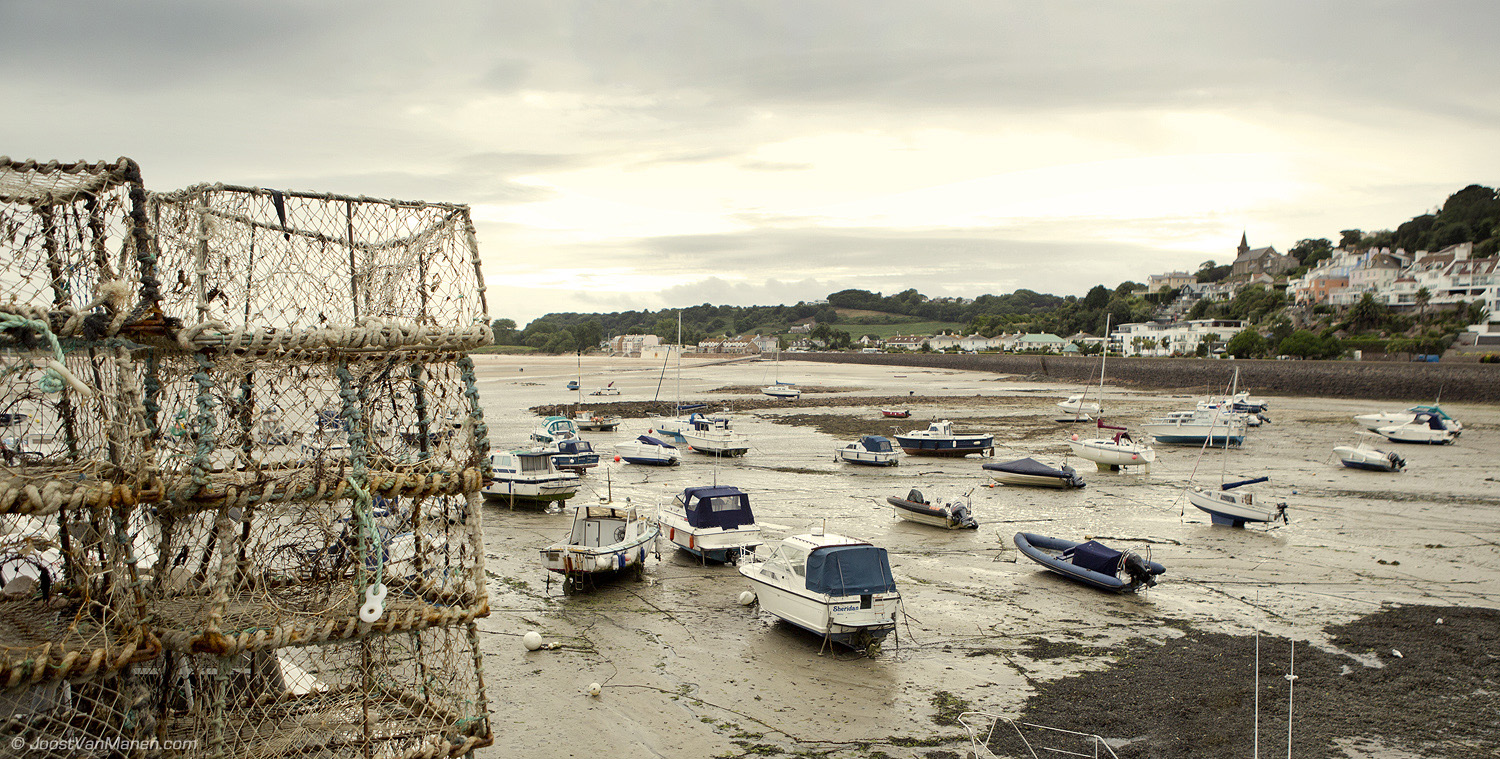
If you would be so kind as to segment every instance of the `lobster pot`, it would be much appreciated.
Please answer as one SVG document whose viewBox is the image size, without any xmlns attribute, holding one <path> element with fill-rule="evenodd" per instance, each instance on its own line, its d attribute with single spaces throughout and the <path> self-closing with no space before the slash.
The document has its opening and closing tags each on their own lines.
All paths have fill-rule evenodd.
<svg viewBox="0 0 1500 759">
<path fill-rule="evenodd" d="M 139 305 L 151 299 L 150 245 L 145 229 L 145 195 L 138 166 L 124 157 L 113 163 L 40 163 L 0 157 L 0 296 L 0 317 L 39 319 L 56 335 L 98 337 L 117 334 Z"/>
<path fill-rule="evenodd" d="M 428 339 L 455 341 L 451 347 L 465 349 L 490 342 L 475 233 L 467 206 L 386 200 L 213 185 L 151 196 L 152 229 L 159 244 L 163 311 L 187 325 L 215 326 L 190 338 L 206 346 L 230 333 L 254 334 L 253 344 L 264 346 L 306 345 L 307 339 L 352 345 L 365 339 L 364 333 L 389 328 Z"/>
<path fill-rule="evenodd" d="M 25 758 L 72 759 L 83 757 L 154 756 L 155 725 L 145 686 L 141 679 L 128 671 L 105 671 L 97 675 L 0 689 L 0 755 Z"/>
<path fill-rule="evenodd" d="M 151 692 L 156 697 L 163 756 L 226 757 L 297 757 L 301 759 L 361 757 L 456 757 L 492 743 L 476 627 L 471 623 L 448 627 L 232 655 L 165 654 L 155 672 Z"/>
<path fill-rule="evenodd" d="M 262 506 L 251 504 L 187 513 L 164 511 L 158 526 L 162 551 L 143 579 L 156 634 L 166 649 L 178 652 L 210 652 L 222 656 L 293 646 L 323 645 L 374 634 L 411 631 L 464 623 L 488 613 L 480 540 L 480 495 L 462 493 L 409 495 L 285 502 Z"/>
<path fill-rule="evenodd" d="M 260 355 L 208 354 L 159 356 L 153 359 L 159 383 L 148 396 L 160 434 L 155 455 L 168 498 L 179 509 L 211 508 L 227 501 L 257 505 L 324 498 L 354 482 L 361 488 L 375 487 L 388 496 L 430 491 L 457 492 L 456 483 L 478 477 L 487 442 L 478 407 L 471 361 L 462 355 L 395 352 L 378 355 L 341 355 L 329 361 L 300 356 L 271 361 Z"/>
</svg>

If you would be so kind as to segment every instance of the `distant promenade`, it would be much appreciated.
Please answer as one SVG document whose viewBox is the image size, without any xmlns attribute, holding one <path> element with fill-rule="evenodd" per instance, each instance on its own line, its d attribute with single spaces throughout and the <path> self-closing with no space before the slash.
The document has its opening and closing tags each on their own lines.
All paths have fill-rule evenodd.
<svg viewBox="0 0 1500 759">
<path fill-rule="evenodd" d="M 1500 364 L 1331 361 L 1220 360 L 1188 358 L 1108 358 L 1106 384 L 1144 389 L 1168 389 L 1197 393 L 1226 388 L 1235 368 L 1240 369 L 1239 387 L 1260 394 L 1292 396 L 1365 399 L 1431 403 L 1436 397 L 1445 402 L 1500 402 Z M 783 353 L 781 359 L 950 369 L 1043 377 L 1062 382 L 1089 383 L 1098 381 L 1099 358 L 1012 354 L 931 354 Z"/>
</svg>

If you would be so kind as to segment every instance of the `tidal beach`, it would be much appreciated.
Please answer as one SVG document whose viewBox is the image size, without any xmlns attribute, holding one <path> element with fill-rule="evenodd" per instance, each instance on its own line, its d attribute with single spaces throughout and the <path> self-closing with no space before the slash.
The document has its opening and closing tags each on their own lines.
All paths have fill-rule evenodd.
<svg viewBox="0 0 1500 759">
<path fill-rule="evenodd" d="M 821 640 L 736 601 L 746 584 L 733 566 L 706 565 L 662 543 L 640 582 L 625 578 L 572 595 L 544 576 L 536 551 L 565 535 L 569 516 L 487 503 L 483 522 L 492 614 L 481 623 L 496 742 L 483 756 L 964 756 L 970 741 L 953 717 L 965 708 L 1022 717 L 1115 740 L 1119 756 L 1248 755 L 1253 738 L 1255 678 L 1248 645 L 1259 633 L 1261 750 L 1285 751 L 1287 658 L 1294 645 L 1298 677 L 1291 729 L 1293 756 L 1452 756 L 1500 749 L 1497 709 L 1496 606 L 1500 604 L 1500 494 L 1493 468 L 1500 409 L 1488 404 L 1443 404 L 1466 428 L 1455 446 L 1399 446 L 1408 468 L 1394 475 L 1344 469 L 1330 450 L 1358 439 L 1352 415 L 1409 404 L 1268 395 L 1272 423 L 1253 431 L 1244 447 L 1227 451 L 1161 446 L 1151 472 L 1105 473 L 1069 455 L 1066 437 L 1094 427 L 1056 423 L 1053 404 L 1070 394 L 1099 388 L 956 370 L 782 362 L 779 378 L 803 387 L 800 401 L 774 402 L 755 391 L 772 381 L 772 361 L 684 361 L 681 371 L 657 362 L 617 358 L 475 356 L 492 447 L 522 447 L 539 417 L 530 409 L 580 400 L 565 384 L 582 376 L 582 403 L 699 402 L 732 409 L 736 429 L 751 436 L 752 448 L 743 458 L 721 460 L 688 452 L 681 467 L 661 469 L 614 463 L 610 446 L 650 430 L 651 418 L 628 416 L 617 432 L 584 434 L 604 458 L 577 497 L 655 506 L 689 486 L 720 483 L 747 491 L 768 541 L 819 526 L 887 547 L 906 610 L 894 638 L 873 658 L 840 647 L 819 653 Z M 1116 596 L 1069 582 L 1020 556 L 1010 539 L 1018 530 L 1100 542 L 1145 553 L 1168 568 L 1159 585 L 1142 593 Z M 833 449 L 859 435 L 918 429 L 938 419 L 995 435 L 996 458 L 904 458 L 896 468 L 858 468 L 834 460 Z M 1185 487 L 1267 475 L 1258 497 L 1288 502 L 1288 525 L 1219 528 L 1186 502 Z M 1087 488 L 1067 491 L 990 486 L 981 463 L 1027 456 L 1073 464 L 1087 479 Z M 898 520 L 884 499 L 915 488 L 942 500 L 969 494 L 980 529 L 950 532 Z M 1134 427 L 1151 415 L 1193 405 L 1195 392 L 1137 391 L 1105 384 L 1108 420 Z M 1415 670 L 1452 686 L 1423 699 Z M 531 629 L 559 647 L 527 652 L 520 637 Z M 905 398 L 911 419 L 882 419 L 880 407 Z M 1087 693 L 1088 677 L 1108 678 L 1110 693 Z M 620 396 L 587 395 L 612 381 Z"/>
</svg>

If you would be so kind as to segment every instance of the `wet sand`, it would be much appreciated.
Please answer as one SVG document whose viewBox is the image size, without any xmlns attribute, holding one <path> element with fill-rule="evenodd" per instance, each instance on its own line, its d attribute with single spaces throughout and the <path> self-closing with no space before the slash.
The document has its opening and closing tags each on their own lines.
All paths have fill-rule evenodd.
<svg viewBox="0 0 1500 759">
<path fill-rule="evenodd" d="M 654 505 L 688 486 L 716 482 L 745 489 L 770 540 L 820 525 L 888 548 L 906 610 L 897 636 L 873 659 L 842 648 L 819 654 L 820 639 L 736 602 L 746 585 L 733 566 L 706 566 L 667 548 L 648 561 L 644 582 L 624 580 L 569 596 L 539 568 L 537 550 L 565 535 L 568 516 L 486 506 L 484 527 L 493 614 L 482 622 L 496 743 L 480 756 L 964 756 L 970 743 L 955 714 L 972 708 L 1105 735 L 1123 756 L 1248 756 L 1253 722 L 1253 634 L 1261 634 L 1261 750 L 1280 755 L 1286 745 L 1286 655 L 1296 646 L 1293 756 L 1481 756 L 1499 751 L 1500 679 L 1500 646 L 1494 637 L 1500 596 L 1500 494 L 1493 461 L 1500 446 L 1500 407 L 1444 404 L 1467 428 L 1454 446 L 1409 446 L 1373 441 L 1408 458 L 1403 474 L 1368 473 L 1341 468 L 1330 449 L 1359 440 L 1351 415 L 1403 404 L 1270 396 L 1272 424 L 1252 431 L 1245 448 L 1224 452 L 1162 446 L 1151 473 L 1095 473 L 1090 463 L 1067 457 L 1066 435 L 1093 427 L 1055 423 L 1052 404 L 1082 387 L 971 372 L 782 362 L 779 378 L 803 385 L 802 400 L 782 403 L 745 392 L 772 382 L 773 364 L 762 361 L 683 365 L 680 398 L 729 408 L 754 445 L 745 458 L 724 461 L 689 453 L 683 466 L 666 470 L 610 462 L 590 473 L 580 499 L 606 496 Z M 962 429 L 995 433 L 998 460 L 1028 456 L 1074 464 L 1089 487 L 1070 492 L 987 485 L 980 459 L 905 458 L 896 468 L 858 468 L 833 460 L 833 449 L 860 434 L 888 434 L 946 418 Z M 574 358 L 477 357 L 480 386 L 493 445 L 521 446 L 538 418 L 530 409 L 579 400 L 563 386 L 580 373 Z M 1145 551 L 1169 569 L 1156 589 L 1119 597 L 1074 584 L 1017 555 L 1010 536 L 1024 530 Z M 655 362 L 585 358 L 583 403 L 618 402 L 627 414 L 678 398 L 676 373 Z M 1292 523 L 1272 529 L 1215 527 L 1185 500 L 1184 487 L 1269 474 L 1257 497 L 1288 502 Z M 897 520 L 883 499 L 914 487 L 940 499 L 971 493 L 980 530 L 951 532 Z M 1193 395 L 1105 388 L 1111 421 L 1134 425 L 1153 414 L 1191 406 Z M 648 430 L 651 419 L 633 415 L 615 433 L 584 433 L 601 452 Z M 533 628 L 560 647 L 528 653 L 519 638 Z M 879 408 L 904 399 L 911 419 L 882 419 Z M 613 380 L 621 396 L 586 395 Z M 591 681 L 603 684 L 598 699 L 584 693 Z"/>
</svg>

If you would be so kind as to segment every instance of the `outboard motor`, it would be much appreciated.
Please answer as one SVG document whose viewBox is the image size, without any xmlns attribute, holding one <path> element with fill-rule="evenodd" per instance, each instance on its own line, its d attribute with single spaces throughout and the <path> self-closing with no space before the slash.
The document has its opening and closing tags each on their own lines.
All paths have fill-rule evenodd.
<svg viewBox="0 0 1500 759">
<path fill-rule="evenodd" d="M 955 500 L 948 507 L 951 520 L 956 523 L 965 528 L 977 528 L 978 524 L 971 515 L 968 508 L 964 503 Z"/>
<path fill-rule="evenodd" d="M 1392 466 L 1392 470 L 1395 471 L 1403 469 L 1406 463 L 1403 457 L 1395 452 L 1390 452 L 1385 456 Z"/>
<path fill-rule="evenodd" d="M 1067 476 L 1067 482 L 1070 487 L 1077 488 L 1082 488 L 1086 486 L 1082 476 L 1078 474 L 1076 470 L 1069 465 L 1064 464 L 1059 470 Z"/>
<path fill-rule="evenodd" d="M 1149 570 L 1144 559 L 1132 551 L 1125 551 L 1123 558 L 1124 568 L 1126 573 L 1131 579 L 1132 584 L 1143 585 L 1150 587 L 1155 585 L 1157 581 L 1155 575 Z"/>
</svg>

